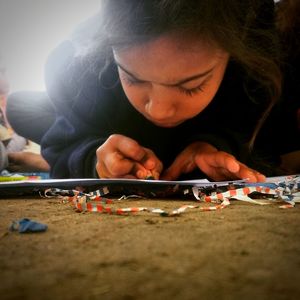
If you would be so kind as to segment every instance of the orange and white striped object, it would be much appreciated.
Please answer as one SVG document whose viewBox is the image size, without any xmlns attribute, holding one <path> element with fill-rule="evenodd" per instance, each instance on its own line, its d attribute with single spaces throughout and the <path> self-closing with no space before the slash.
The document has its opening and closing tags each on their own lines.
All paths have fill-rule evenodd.
<svg viewBox="0 0 300 300">
<path fill-rule="evenodd" d="M 204 206 L 199 204 L 195 205 L 183 205 L 177 209 L 167 211 L 159 208 L 141 207 L 116 208 L 108 205 L 112 205 L 122 200 L 126 200 L 129 198 L 143 198 L 140 196 L 135 195 L 123 196 L 118 199 L 110 199 L 102 196 L 109 195 L 109 187 L 103 187 L 90 193 L 86 193 L 76 190 L 65 190 L 53 188 L 45 190 L 44 197 L 57 197 L 63 201 L 71 204 L 77 212 L 94 212 L 121 215 L 127 215 L 132 213 L 147 212 L 161 215 L 162 216 L 177 216 L 183 213 L 188 209 L 197 209 L 200 211 L 211 211 L 223 209 L 230 205 L 230 200 L 233 199 L 261 205 L 265 205 L 273 203 L 284 202 L 279 208 L 290 208 L 295 206 L 295 203 L 300 203 L 300 176 L 295 176 L 291 178 L 289 177 L 283 181 L 267 183 L 246 184 L 242 187 L 235 188 L 231 185 L 228 185 L 227 190 L 223 192 L 212 191 L 208 192 L 196 186 L 192 187 L 192 191 L 197 201 L 202 202 L 213 203 L 216 205 L 210 206 Z"/>
</svg>

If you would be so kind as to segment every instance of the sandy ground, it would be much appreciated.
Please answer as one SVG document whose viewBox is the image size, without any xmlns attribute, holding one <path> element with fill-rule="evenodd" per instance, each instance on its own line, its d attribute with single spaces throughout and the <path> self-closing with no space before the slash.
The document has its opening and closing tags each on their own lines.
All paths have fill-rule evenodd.
<svg viewBox="0 0 300 300">
<path fill-rule="evenodd" d="M 146 299 L 257 299 L 300 299 L 300 204 L 292 209 L 281 210 L 277 205 L 261 206 L 235 201 L 228 207 L 222 210 L 207 212 L 191 210 L 178 217 L 163 217 L 144 212 L 128 216 L 122 216 L 94 213 L 76 213 L 70 205 L 55 199 L 43 199 L 37 198 L 0 199 L 0 291 L 1 299 L 119 299 L 123 300 Z M 25 217 L 47 224 L 49 229 L 43 233 L 20 234 L 7 229 L 11 222 Z M 122 206 L 145 206 L 169 209 L 181 206 L 183 202 L 164 200 L 144 200 L 123 203 Z"/>
</svg>

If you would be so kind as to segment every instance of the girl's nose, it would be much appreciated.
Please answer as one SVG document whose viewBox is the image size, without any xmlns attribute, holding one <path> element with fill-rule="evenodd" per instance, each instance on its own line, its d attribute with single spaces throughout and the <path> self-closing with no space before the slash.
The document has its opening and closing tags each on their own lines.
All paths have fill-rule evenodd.
<svg viewBox="0 0 300 300">
<path fill-rule="evenodd" d="M 171 118 L 173 117 L 175 113 L 175 107 L 168 103 L 164 103 L 164 100 L 157 100 L 149 99 L 149 100 L 146 105 L 146 110 L 149 115 L 154 119 L 158 121 L 162 120 L 166 120 Z"/>
<path fill-rule="evenodd" d="M 164 93 L 152 93 L 149 97 L 147 102 L 145 106 L 146 111 L 153 119 L 157 121 L 161 121 L 170 119 L 174 116 L 176 111 L 175 104 L 174 100 L 168 94 Z"/>
</svg>

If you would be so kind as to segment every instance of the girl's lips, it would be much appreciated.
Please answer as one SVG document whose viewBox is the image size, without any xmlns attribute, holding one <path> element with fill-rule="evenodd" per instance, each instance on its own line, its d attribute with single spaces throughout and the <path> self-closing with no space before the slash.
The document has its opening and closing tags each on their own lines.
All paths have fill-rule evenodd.
<svg viewBox="0 0 300 300">
<path fill-rule="evenodd" d="M 175 127 L 181 124 L 185 121 L 187 120 L 174 121 L 170 121 L 166 120 L 165 121 L 161 120 L 161 121 L 153 119 L 153 118 L 145 114 L 144 113 L 144 117 L 145 117 L 152 123 L 159 127 L 163 127 L 168 128 Z"/>
</svg>

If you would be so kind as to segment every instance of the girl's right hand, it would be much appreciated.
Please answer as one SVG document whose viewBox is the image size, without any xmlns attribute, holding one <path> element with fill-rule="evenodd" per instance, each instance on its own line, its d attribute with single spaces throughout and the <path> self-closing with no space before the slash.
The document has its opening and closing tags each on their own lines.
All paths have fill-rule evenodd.
<svg viewBox="0 0 300 300">
<path fill-rule="evenodd" d="M 155 179 L 159 179 L 160 174 L 163 168 L 163 166 L 161 162 L 151 150 L 141 146 L 134 140 L 125 136 L 117 134 L 112 134 L 106 141 L 106 142 L 99 147 L 96 152 L 97 158 L 96 170 L 100 178 L 128 178 L 145 179 L 149 176 L 151 176 Z"/>
<path fill-rule="evenodd" d="M 236 158 L 230 154 L 219 150 L 208 143 L 204 142 L 194 142 L 185 148 L 177 157 L 171 166 L 166 170 L 162 176 L 162 180 L 175 180 L 182 174 L 191 172 L 195 169 L 198 168 L 212 180 L 217 181 L 244 179 L 250 182 L 263 182 L 267 179 L 264 175 L 240 162 Z"/>
</svg>

